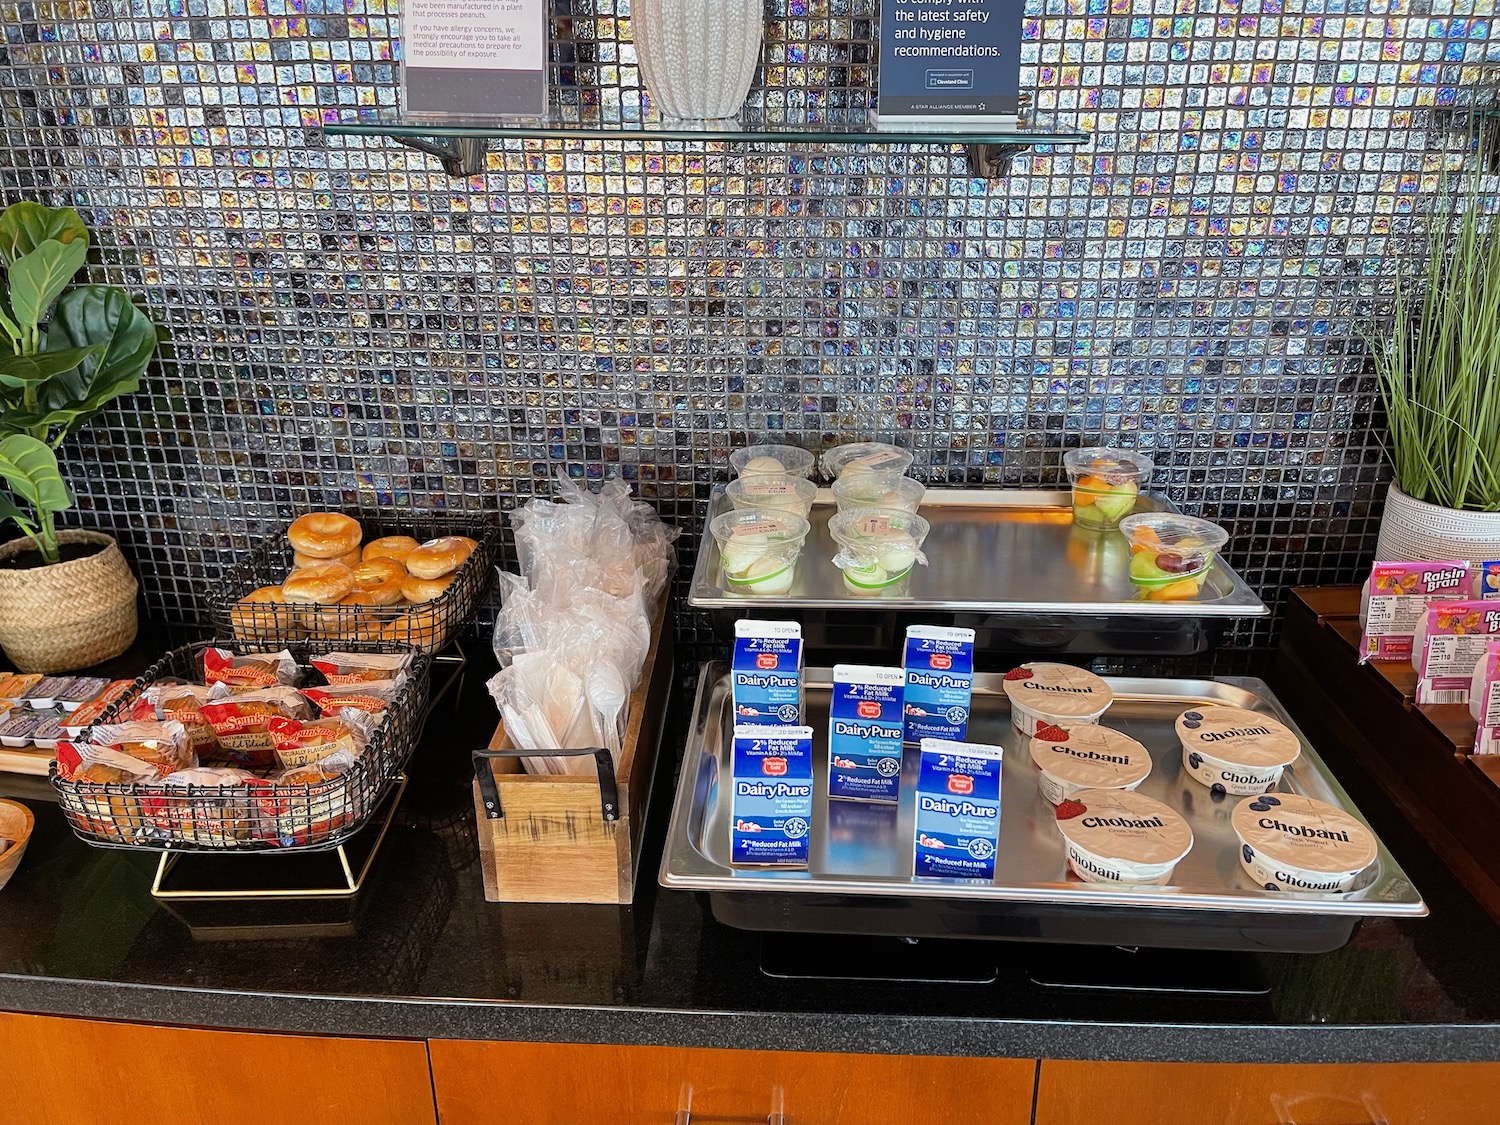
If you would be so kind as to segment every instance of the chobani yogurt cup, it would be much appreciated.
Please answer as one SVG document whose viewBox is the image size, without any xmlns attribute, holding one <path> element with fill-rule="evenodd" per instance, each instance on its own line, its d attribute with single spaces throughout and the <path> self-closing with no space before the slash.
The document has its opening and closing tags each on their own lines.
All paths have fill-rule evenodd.
<svg viewBox="0 0 1500 1125">
<path fill-rule="evenodd" d="M 831 480 L 842 478 L 856 473 L 885 472 L 907 473 L 915 459 L 910 452 L 893 445 L 877 442 L 860 442 L 837 446 L 822 453 L 819 459 L 819 468 L 825 478 Z"/>
<path fill-rule="evenodd" d="M 1151 773 L 1152 761 L 1146 747 L 1119 731 L 1096 725 L 1083 725 L 1069 730 L 1044 726 L 1032 740 L 1030 749 L 1033 762 L 1039 769 L 1038 788 L 1045 800 L 1056 805 L 1086 789 L 1110 789 L 1133 790 Z"/>
<path fill-rule="evenodd" d="M 1163 885 L 1169 882 L 1176 864 L 1192 849 L 1193 834 L 1185 819 L 1162 803 L 1129 790 L 1083 790 L 1056 806 L 1058 826 L 1064 836 L 1069 867 L 1085 882 L 1124 885 Z"/>
<path fill-rule="evenodd" d="M 721 513 L 710 522 L 710 530 L 719 547 L 726 586 L 731 592 L 754 595 L 778 595 L 787 593 L 793 584 L 796 564 L 810 527 L 807 520 L 792 513 L 751 509 Z"/>
<path fill-rule="evenodd" d="M 736 476 L 742 479 L 754 476 L 787 474 L 806 478 L 811 476 L 816 460 L 816 455 L 800 447 L 782 444 L 759 444 L 735 450 L 729 455 L 730 465 Z"/>
<path fill-rule="evenodd" d="M 787 474 L 768 474 L 740 478 L 730 482 L 726 488 L 726 496 L 734 510 L 763 510 L 788 512 L 806 519 L 817 494 L 817 486 L 804 477 Z"/>
<path fill-rule="evenodd" d="M 1349 892 L 1359 875 L 1376 860 L 1377 846 L 1374 835 L 1357 818 L 1331 805 L 1304 796 L 1282 793 L 1252 796 L 1237 804 L 1230 819 L 1241 845 L 1241 865 L 1258 884 L 1269 890 L 1335 893 Z"/>
<path fill-rule="evenodd" d="M 1095 723 L 1113 701 L 1113 692 L 1102 678 L 1086 670 L 1070 665 L 1041 662 L 1025 663 L 1005 674 L 1003 686 L 1010 703 L 1013 723 L 1021 733 L 1034 737 L 1043 724 L 1067 729 Z"/>
<path fill-rule="evenodd" d="M 1209 705 L 1190 709 L 1177 718 L 1176 729 L 1182 745 L 1185 770 L 1195 779 L 1215 792 L 1242 795 L 1265 793 L 1276 787 L 1284 769 L 1300 755 L 1301 745 L 1296 735 L 1280 722 L 1264 714 L 1230 706 Z"/>
</svg>

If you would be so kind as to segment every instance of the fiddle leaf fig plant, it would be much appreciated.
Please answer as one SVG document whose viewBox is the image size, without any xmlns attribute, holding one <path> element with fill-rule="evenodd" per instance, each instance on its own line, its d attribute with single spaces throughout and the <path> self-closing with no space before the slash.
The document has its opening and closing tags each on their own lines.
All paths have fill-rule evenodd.
<svg viewBox="0 0 1500 1125">
<path fill-rule="evenodd" d="M 13 519 L 49 564 L 59 561 L 55 516 L 71 507 L 73 499 L 59 471 L 55 452 L 72 432 L 117 397 L 136 391 L 157 344 L 156 326 L 119 287 L 69 284 L 88 256 L 90 233 L 75 210 L 21 201 L 0 212 L 0 261 L 7 277 L 0 308 L 0 350 L 0 474 L 12 495 L 0 498 L 0 520 Z"/>
</svg>

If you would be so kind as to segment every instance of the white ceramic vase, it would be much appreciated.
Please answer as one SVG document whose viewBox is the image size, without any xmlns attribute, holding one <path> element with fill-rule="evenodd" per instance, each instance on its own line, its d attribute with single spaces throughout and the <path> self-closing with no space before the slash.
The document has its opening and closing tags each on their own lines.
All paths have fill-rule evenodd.
<svg viewBox="0 0 1500 1125">
<path fill-rule="evenodd" d="M 736 114 L 746 98 L 761 52 L 764 20 L 762 0 L 632 0 L 630 12 L 633 37 L 644 83 L 652 104 L 666 117 L 690 119 L 720 119 Z"/>
<path fill-rule="evenodd" d="M 1391 483 L 1379 532 L 1375 561 L 1436 561 L 1445 560 L 1490 561 L 1500 559 L 1500 513 L 1461 511 L 1430 504 L 1413 498 Z"/>
</svg>

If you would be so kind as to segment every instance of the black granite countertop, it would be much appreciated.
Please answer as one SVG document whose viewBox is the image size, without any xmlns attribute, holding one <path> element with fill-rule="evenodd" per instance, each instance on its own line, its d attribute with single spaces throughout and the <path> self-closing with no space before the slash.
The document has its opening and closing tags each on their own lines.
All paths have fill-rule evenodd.
<svg viewBox="0 0 1500 1125">
<path fill-rule="evenodd" d="M 1343 950 L 1319 955 L 1207 954 L 1191 970 L 1257 973 L 1269 991 L 1244 998 L 1041 986 L 1032 976 L 1058 961 L 1059 948 L 992 942 L 982 948 L 999 968 L 992 984 L 952 984 L 776 979 L 761 972 L 762 937 L 716 923 L 695 896 L 656 888 L 655 873 L 678 754 L 664 747 L 636 902 L 632 907 L 489 904 L 483 898 L 465 756 L 487 738 L 494 714 L 482 692 L 483 668 L 470 667 L 461 701 L 435 714 L 413 769 L 414 779 L 362 893 L 350 904 L 160 904 L 149 895 L 155 856 L 90 848 L 72 837 L 42 781 L 0 776 L 0 792 L 25 798 L 37 814 L 37 831 L 18 874 L 0 893 L 0 1009 L 167 1023 L 364 1036 L 443 1037 L 1087 1059 L 1295 1061 L 1493 1060 L 1500 1051 L 1500 929 L 1475 904 L 1374 786 L 1344 768 L 1340 775 L 1432 907 L 1426 920 L 1368 922 Z M 673 716 L 684 727 L 692 695 L 682 691 Z M 1160 966 L 1160 955 L 1145 955 L 1137 984 Z M 1129 955 L 1073 949 L 1082 958 Z M 1338 748 L 1320 748 L 1338 771 Z M 769 956 L 790 951 L 770 938 Z"/>
</svg>

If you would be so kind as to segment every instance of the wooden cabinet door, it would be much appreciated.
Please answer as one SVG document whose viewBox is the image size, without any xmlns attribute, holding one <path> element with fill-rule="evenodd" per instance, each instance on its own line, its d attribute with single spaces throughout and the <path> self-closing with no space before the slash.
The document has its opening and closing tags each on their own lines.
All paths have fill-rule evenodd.
<svg viewBox="0 0 1500 1125">
<path fill-rule="evenodd" d="M 1495 1125 L 1500 1122 L 1500 1064 L 1391 1064 L 1321 1065 L 1100 1063 L 1048 1060 L 1041 1064 L 1035 1125 L 1370 1125 Z"/>
<path fill-rule="evenodd" d="M 424 1042 L 367 1040 L 201 1030 L 0 1013 L 0 1121 L 9 1125 L 353 1125 L 436 1125 Z"/>
<path fill-rule="evenodd" d="M 773 1113 L 782 1113 L 785 1125 L 1030 1125 L 1035 1063 L 1031 1060 L 963 1059 L 955 1058 L 435 1040 L 428 1044 L 441 1125 L 722 1125 L 767 1122 Z"/>
</svg>

